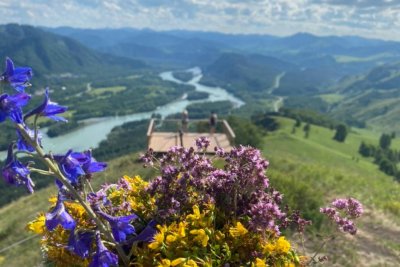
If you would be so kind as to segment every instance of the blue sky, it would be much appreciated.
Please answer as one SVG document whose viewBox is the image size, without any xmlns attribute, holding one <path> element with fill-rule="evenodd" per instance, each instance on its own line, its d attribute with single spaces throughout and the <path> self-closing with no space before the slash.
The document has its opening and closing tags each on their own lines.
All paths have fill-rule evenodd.
<svg viewBox="0 0 400 267">
<path fill-rule="evenodd" d="M 400 0 L 269 0 L 106 0 L 0 0 L 0 24 L 13 22 L 17 23 L 55 27 L 60 26 L 70 26 L 84 28 L 118 28 L 122 27 L 149 28 L 158 30 L 181 29 L 228 32 L 233 33 L 263 33 L 277 35 L 287 35 L 299 32 L 308 32 L 320 35 L 357 35 L 376 38 L 400 40 Z"/>
</svg>

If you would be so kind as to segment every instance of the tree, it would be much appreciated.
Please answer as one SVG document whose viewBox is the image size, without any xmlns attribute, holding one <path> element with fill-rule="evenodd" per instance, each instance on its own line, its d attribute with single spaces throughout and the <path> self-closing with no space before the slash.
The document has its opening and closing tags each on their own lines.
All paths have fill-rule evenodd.
<svg viewBox="0 0 400 267">
<path fill-rule="evenodd" d="M 297 116 L 296 115 L 295 122 L 295 127 L 300 127 L 301 125 L 301 119 Z"/>
<path fill-rule="evenodd" d="M 342 124 L 339 124 L 336 129 L 336 132 L 333 138 L 335 140 L 339 142 L 344 142 L 348 133 L 348 131 L 346 125 Z"/>
<path fill-rule="evenodd" d="M 309 137 L 309 134 L 311 127 L 309 123 L 308 123 L 304 126 L 303 130 L 305 133 L 304 137 L 307 138 Z"/>
<path fill-rule="evenodd" d="M 389 148 L 391 144 L 391 139 L 392 139 L 390 135 L 388 134 L 382 134 L 379 141 L 380 147 L 385 150 Z"/>
</svg>

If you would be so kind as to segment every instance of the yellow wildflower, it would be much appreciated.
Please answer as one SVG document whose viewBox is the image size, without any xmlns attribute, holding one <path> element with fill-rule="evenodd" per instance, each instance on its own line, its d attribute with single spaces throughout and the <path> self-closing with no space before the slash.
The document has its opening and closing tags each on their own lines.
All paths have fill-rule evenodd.
<svg viewBox="0 0 400 267">
<path fill-rule="evenodd" d="M 159 263 L 158 267 L 170 267 L 171 265 L 171 261 L 168 259 L 164 259 L 160 262 L 162 263 Z"/>
<path fill-rule="evenodd" d="M 180 264 L 181 264 L 186 261 L 186 258 L 178 258 L 176 259 L 171 262 L 171 266 L 176 266 Z"/>
<path fill-rule="evenodd" d="M 166 243 L 169 244 L 170 244 L 176 241 L 177 237 L 174 235 L 168 235 L 166 238 Z"/>
<path fill-rule="evenodd" d="M 193 208 L 193 214 L 190 214 L 186 216 L 187 220 L 189 220 L 196 221 L 201 219 L 201 216 L 199 207 L 196 205 L 194 205 Z"/>
<path fill-rule="evenodd" d="M 57 197 L 55 196 L 53 196 L 48 199 L 48 201 L 52 204 L 50 205 L 55 205 L 57 201 Z"/>
<path fill-rule="evenodd" d="M 36 218 L 36 219 L 32 221 L 27 224 L 27 228 L 28 230 L 33 232 L 37 234 L 43 234 L 45 230 L 45 216 L 42 214 Z"/>
<path fill-rule="evenodd" d="M 229 231 L 232 237 L 239 237 L 247 234 L 248 232 L 248 230 L 239 222 L 237 222 L 236 227 L 230 227 Z"/>
<path fill-rule="evenodd" d="M 180 222 L 179 225 L 178 232 L 178 236 L 182 238 L 186 236 L 185 231 L 186 227 L 186 223 L 182 222 Z"/>
<path fill-rule="evenodd" d="M 258 258 L 256 258 L 256 261 L 252 263 L 252 265 L 250 266 L 255 267 L 265 267 L 267 266 L 265 262 L 265 260 Z"/>
<path fill-rule="evenodd" d="M 267 253 L 270 254 L 274 253 L 275 249 L 275 245 L 271 243 L 267 243 L 269 244 L 265 244 L 263 247 L 263 253 Z"/>
<path fill-rule="evenodd" d="M 79 203 L 66 203 L 68 210 L 69 211 L 75 215 L 76 215 L 77 218 L 82 218 L 86 211 L 85 210 L 83 206 Z"/>
<path fill-rule="evenodd" d="M 209 238 L 204 229 L 200 229 L 198 230 L 192 230 L 191 229 L 190 234 L 196 235 L 196 238 L 195 236 L 194 241 L 200 242 L 204 248 L 205 246 L 206 248 Z"/>
<path fill-rule="evenodd" d="M 162 246 L 165 236 L 165 232 L 167 231 L 167 227 L 165 226 L 160 226 L 158 225 L 157 227 L 159 231 L 154 237 L 154 241 L 148 245 L 149 248 L 155 250 L 156 250 Z"/>
<path fill-rule="evenodd" d="M 284 238 L 286 237 L 280 236 L 276 243 L 276 251 L 279 253 L 285 254 L 288 253 L 291 247 L 290 243 Z"/>
<path fill-rule="evenodd" d="M 193 260 L 189 259 L 191 260 L 189 260 L 182 266 L 185 267 L 198 267 L 197 263 Z"/>
</svg>

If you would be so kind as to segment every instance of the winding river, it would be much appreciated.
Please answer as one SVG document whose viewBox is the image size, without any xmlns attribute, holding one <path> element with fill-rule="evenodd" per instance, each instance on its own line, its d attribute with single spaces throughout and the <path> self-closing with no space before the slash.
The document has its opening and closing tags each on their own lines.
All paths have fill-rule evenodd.
<svg viewBox="0 0 400 267">
<path fill-rule="evenodd" d="M 159 107 L 155 110 L 148 112 L 137 113 L 123 116 L 96 118 L 85 120 L 85 125 L 74 131 L 64 135 L 53 138 L 49 138 L 46 134 L 43 133 L 43 144 L 46 150 L 55 153 L 64 153 L 69 149 L 80 151 L 97 147 L 101 141 L 106 139 L 108 133 L 115 127 L 131 121 L 137 121 L 150 118 L 153 113 L 159 114 L 163 117 L 176 113 L 182 112 L 190 103 L 211 102 L 227 100 L 232 102 L 235 107 L 239 107 L 245 104 L 243 101 L 237 98 L 222 88 L 206 86 L 198 83 L 202 77 L 202 72 L 200 68 L 196 67 L 185 71 L 193 73 L 193 78 L 187 82 L 183 82 L 174 78 L 171 71 L 161 73 L 160 77 L 164 80 L 182 84 L 186 84 L 194 86 L 195 90 L 208 93 L 209 97 L 206 99 L 191 101 L 187 100 L 185 95 L 180 99 Z M 0 159 L 4 159 L 6 156 L 5 150 L 0 153 Z"/>
</svg>

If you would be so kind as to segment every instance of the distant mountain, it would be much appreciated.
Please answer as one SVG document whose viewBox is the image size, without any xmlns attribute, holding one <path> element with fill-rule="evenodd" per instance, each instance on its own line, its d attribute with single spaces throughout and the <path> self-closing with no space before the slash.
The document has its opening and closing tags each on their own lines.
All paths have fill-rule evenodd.
<svg viewBox="0 0 400 267">
<path fill-rule="evenodd" d="M 226 44 L 219 43 L 215 41 L 199 38 L 195 36 L 181 36 L 172 32 L 160 32 L 149 30 L 121 29 L 76 29 L 65 27 L 61 28 L 44 28 L 45 30 L 73 38 L 85 45 L 101 52 L 129 58 L 143 60 L 156 65 L 165 64 L 174 65 L 182 67 L 190 67 L 196 65 L 206 65 L 217 59 L 222 50 L 230 50 Z"/>
<path fill-rule="evenodd" d="M 304 67 L 317 67 L 321 64 L 327 64 L 328 60 L 335 64 L 330 66 L 338 69 L 334 78 L 338 79 L 341 75 L 362 73 L 380 64 L 394 62 L 400 59 L 400 42 L 364 38 L 353 36 L 317 36 L 306 33 L 300 33 L 285 37 L 256 34 L 229 34 L 213 32 L 188 31 L 184 30 L 156 31 L 145 29 L 141 30 L 129 28 L 115 29 L 78 29 L 66 27 L 59 28 L 45 28 L 45 30 L 70 37 L 89 47 L 93 48 L 99 51 L 121 56 L 148 61 L 157 64 L 168 64 L 182 67 L 196 65 L 205 66 L 210 64 L 218 58 L 222 53 L 231 52 L 241 54 L 260 54 L 273 57 Z M 336 63 L 341 67 L 337 67 Z"/>
<path fill-rule="evenodd" d="M 290 70 L 294 70 L 298 68 L 294 65 L 275 58 L 256 54 L 248 55 L 244 55 L 233 53 L 224 53 L 213 63 L 204 69 L 204 76 L 202 82 L 222 86 L 227 89 L 244 98 L 261 96 L 265 96 L 271 93 L 276 82 L 278 75 Z"/>
<path fill-rule="evenodd" d="M 128 69 L 137 69 L 145 66 L 144 62 L 114 56 L 101 53 L 91 50 L 73 39 L 53 34 L 35 27 L 15 24 L 0 25 L 0 58 L 4 59 L 7 56 L 11 57 L 17 65 L 28 65 L 32 67 L 36 76 L 39 77 L 69 73 L 73 75 L 90 74 L 122 71 Z"/>
<path fill-rule="evenodd" d="M 341 96 L 342 100 L 333 104 L 330 113 L 337 118 L 344 120 L 351 117 L 359 121 L 364 121 L 369 125 L 384 132 L 388 132 L 395 131 L 400 132 L 400 125 L 397 123 L 400 116 L 400 107 L 398 103 L 400 102 L 400 63 L 393 63 L 384 65 L 374 68 L 365 74 L 356 76 L 348 77 L 331 89 L 334 93 Z"/>
</svg>

